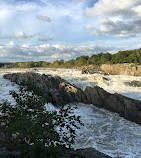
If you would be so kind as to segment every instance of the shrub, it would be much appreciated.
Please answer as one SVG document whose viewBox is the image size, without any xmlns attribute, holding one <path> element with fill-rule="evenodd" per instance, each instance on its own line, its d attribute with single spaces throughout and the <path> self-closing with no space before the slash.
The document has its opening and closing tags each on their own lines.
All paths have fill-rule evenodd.
<svg viewBox="0 0 141 158">
<path fill-rule="evenodd" d="M 19 152 L 19 157 L 32 158 L 59 157 L 58 150 L 62 149 L 65 147 L 71 147 L 75 140 L 76 131 L 82 124 L 79 116 L 73 115 L 73 109 L 69 106 L 65 108 L 62 108 L 58 111 L 47 111 L 45 106 L 45 102 L 41 97 L 36 95 L 32 92 L 29 92 L 22 88 L 21 88 L 19 92 L 11 91 L 10 94 L 14 97 L 16 104 L 12 105 L 6 101 L 0 105 L 0 109 L 1 113 L 0 118 L 0 137 L 1 135 L 0 144 L 2 146 L 7 147 L 8 150 L 14 150 Z"/>
</svg>

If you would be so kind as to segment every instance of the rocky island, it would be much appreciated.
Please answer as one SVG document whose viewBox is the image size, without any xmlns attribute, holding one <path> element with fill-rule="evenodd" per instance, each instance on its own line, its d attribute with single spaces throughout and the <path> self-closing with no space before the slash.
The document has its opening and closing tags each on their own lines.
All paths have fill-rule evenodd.
<svg viewBox="0 0 141 158">
<path fill-rule="evenodd" d="M 115 94 L 111 94 L 107 92 L 103 89 L 97 86 L 93 87 L 87 87 L 83 90 L 77 87 L 58 76 L 54 77 L 50 75 L 42 75 L 35 73 L 14 73 L 12 74 L 8 74 L 4 75 L 4 78 L 16 83 L 20 85 L 24 83 L 25 86 L 26 84 L 30 82 L 34 87 L 36 91 L 36 89 L 40 90 L 43 94 L 44 99 L 49 99 L 50 102 L 55 105 L 58 106 L 64 105 L 71 102 L 81 102 L 87 104 L 92 104 L 100 108 L 104 108 L 113 112 L 115 112 L 126 119 L 138 123 L 136 124 L 141 124 L 141 101 L 139 101 L 132 99 L 126 97 L 116 93 Z"/>
</svg>

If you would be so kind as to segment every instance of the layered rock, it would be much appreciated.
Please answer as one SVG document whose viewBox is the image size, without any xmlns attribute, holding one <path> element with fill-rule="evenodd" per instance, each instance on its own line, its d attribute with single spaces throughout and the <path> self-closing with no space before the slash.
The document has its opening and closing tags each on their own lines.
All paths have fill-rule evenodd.
<svg viewBox="0 0 141 158">
<path fill-rule="evenodd" d="M 91 65 L 82 67 L 81 66 L 81 70 L 82 74 L 90 74 L 99 73 L 99 67 L 98 66 Z"/>
<path fill-rule="evenodd" d="M 102 64 L 101 66 L 97 66 L 91 65 L 83 67 L 80 68 L 82 72 L 82 74 L 92 74 L 100 72 L 101 73 L 106 75 L 110 74 L 114 75 L 118 75 L 122 74 L 127 75 L 137 76 L 141 76 L 141 65 L 139 65 L 132 63 L 122 63 L 120 64 Z"/>
<path fill-rule="evenodd" d="M 114 74 L 112 75 L 117 75 L 122 74 L 136 76 L 141 76 L 141 65 L 137 65 L 133 63 L 132 64 L 126 63 L 122 64 L 111 64 L 113 65 L 107 64 L 102 64 L 104 65 L 100 66 L 100 70 L 104 72 L 105 73 Z"/>
<path fill-rule="evenodd" d="M 97 107 L 104 108 L 113 112 L 119 113 L 119 115 L 127 119 L 128 120 L 141 124 L 141 101 L 139 101 L 125 97 L 119 94 L 111 94 L 107 92 L 103 89 L 97 86 L 93 87 L 88 87 L 87 86 L 85 90 L 82 90 L 76 87 L 72 84 L 59 77 L 53 77 L 49 75 L 41 75 L 33 73 L 27 73 L 19 74 L 21 73 L 17 73 L 13 74 L 8 74 L 4 75 L 4 78 L 12 81 L 15 82 L 20 85 L 24 82 L 25 84 L 29 82 L 37 89 L 43 92 L 43 96 L 45 99 L 50 98 L 50 102 L 51 102 L 55 105 L 59 105 L 66 104 L 72 102 L 82 102 L 86 104 L 92 104 Z"/>
<path fill-rule="evenodd" d="M 133 87 L 141 87 L 141 81 L 138 81 L 134 80 L 129 82 L 124 82 L 125 85 Z"/>
</svg>

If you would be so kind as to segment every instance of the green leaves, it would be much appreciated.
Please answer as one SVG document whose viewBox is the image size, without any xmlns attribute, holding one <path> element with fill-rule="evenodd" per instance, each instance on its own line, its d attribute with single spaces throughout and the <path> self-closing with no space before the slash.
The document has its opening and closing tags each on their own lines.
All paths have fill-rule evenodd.
<svg viewBox="0 0 141 158">
<path fill-rule="evenodd" d="M 12 105 L 6 101 L 2 104 L 0 104 L 0 109 L 1 113 L 0 118 L 0 133 L 1 137 L 0 141 L 0 145 L 6 147 L 10 150 L 15 150 L 20 152 L 20 157 L 36 157 L 41 158 L 48 156 L 49 154 L 51 158 L 57 151 L 55 146 L 66 147 L 70 147 L 74 142 L 76 134 L 76 131 L 82 124 L 79 116 L 73 115 L 73 109 L 69 106 L 66 108 L 62 108 L 58 111 L 47 111 L 45 108 L 45 102 L 41 97 L 36 95 L 32 92 L 29 92 L 22 88 L 21 88 L 19 92 L 11 91 L 10 93 L 16 101 L 15 105 Z"/>
</svg>

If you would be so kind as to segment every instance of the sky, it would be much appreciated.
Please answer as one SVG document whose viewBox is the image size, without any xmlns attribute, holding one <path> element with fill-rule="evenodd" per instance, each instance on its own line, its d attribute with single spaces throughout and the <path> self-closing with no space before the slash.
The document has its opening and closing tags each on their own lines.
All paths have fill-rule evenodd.
<svg viewBox="0 0 141 158">
<path fill-rule="evenodd" d="M 120 50 L 127 50 L 141 48 L 141 0 L 0 0 L 0 62 L 36 61 L 48 61 L 50 62 L 61 59 L 68 60 L 75 58 L 81 55 L 91 55 L 103 52 L 117 53 Z"/>
</svg>

